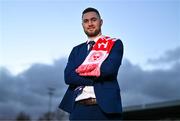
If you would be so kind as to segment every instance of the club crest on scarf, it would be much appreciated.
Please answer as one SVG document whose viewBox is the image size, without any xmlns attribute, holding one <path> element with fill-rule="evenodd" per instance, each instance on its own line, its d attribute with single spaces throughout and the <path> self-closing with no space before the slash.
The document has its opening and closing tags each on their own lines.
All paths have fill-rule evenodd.
<svg viewBox="0 0 180 121">
<path fill-rule="evenodd" d="M 96 52 L 91 53 L 90 57 L 88 59 L 89 62 L 93 62 L 96 61 L 101 60 L 103 56 L 103 52 L 98 52 L 94 51 Z"/>
</svg>

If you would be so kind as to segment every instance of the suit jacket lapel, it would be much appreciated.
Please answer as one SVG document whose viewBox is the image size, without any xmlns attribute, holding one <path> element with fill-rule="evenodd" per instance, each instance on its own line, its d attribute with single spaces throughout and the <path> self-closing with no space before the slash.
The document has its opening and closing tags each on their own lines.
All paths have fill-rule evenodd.
<svg viewBox="0 0 180 121">
<path fill-rule="evenodd" d="M 77 63 L 82 64 L 85 59 L 87 55 L 87 44 L 85 43 L 81 46 L 80 46 L 78 54 L 79 56 L 78 60 L 80 61 Z"/>
</svg>

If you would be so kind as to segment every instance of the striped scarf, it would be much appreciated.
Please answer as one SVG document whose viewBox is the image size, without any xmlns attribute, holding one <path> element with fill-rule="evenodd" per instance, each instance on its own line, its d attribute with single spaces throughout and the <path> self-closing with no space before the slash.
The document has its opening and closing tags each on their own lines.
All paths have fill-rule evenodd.
<svg viewBox="0 0 180 121">
<path fill-rule="evenodd" d="M 76 70 L 77 73 L 81 76 L 92 76 L 99 77 L 101 73 L 100 70 L 100 68 L 103 62 L 108 56 L 114 44 L 117 39 L 108 37 L 109 36 L 102 36 L 102 37 L 98 39 L 94 46 L 84 61 Z"/>
</svg>

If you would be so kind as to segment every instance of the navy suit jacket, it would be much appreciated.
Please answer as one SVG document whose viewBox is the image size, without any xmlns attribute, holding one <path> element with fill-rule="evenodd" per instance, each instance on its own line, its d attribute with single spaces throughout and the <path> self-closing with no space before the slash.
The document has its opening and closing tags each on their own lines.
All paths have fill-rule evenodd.
<svg viewBox="0 0 180 121">
<path fill-rule="evenodd" d="M 80 76 L 75 72 L 75 69 L 85 60 L 87 51 L 87 44 L 83 43 L 73 48 L 68 59 L 68 62 L 64 72 L 65 83 L 69 86 L 59 106 L 59 108 L 60 108 L 65 111 L 70 113 L 73 109 L 74 104 L 75 100 L 75 96 L 74 91 L 77 86 L 94 86 L 94 90 L 97 101 L 98 104 L 103 111 L 107 113 L 121 113 L 122 111 L 122 106 L 121 102 L 120 89 L 118 84 L 117 77 L 118 71 L 121 64 L 123 53 L 123 45 L 121 40 L 117 40 L 113 46 L 112 50 L 111 50 L 109 55 L 106 59 L 102 64 L 100 69 L 101 73 L 100 77 L 96 78 Z"/>
</svg>

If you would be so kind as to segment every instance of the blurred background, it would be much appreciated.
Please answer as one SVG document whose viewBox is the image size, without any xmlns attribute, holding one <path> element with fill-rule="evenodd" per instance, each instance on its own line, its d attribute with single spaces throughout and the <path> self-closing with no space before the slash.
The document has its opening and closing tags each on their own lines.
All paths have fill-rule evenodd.
<svg viewBox="0 0 180 121">
<path fill-rule="evenodd" d="M 0 119 L 19 119 L 36 120 L 55 119 L 53 120 L 67 119 L 67 114 L 57 108 L 67 88 L 65 84 L 63 75 L 69 54 L 73 47 L 87 40 L 86 36 L 83 31 L 81 24 L 81 15 L 83 10 L 88 7 L 94 7 L 98 9 L 103 20 L 102 34 L 121 39 L 124 45 L 124 58 L 118 74 L 118 79 L 121 90 L 122 101 L 124 109 L 128 107 L 139 105 L 147 105 L 157 103 L 163 103 L 169 101 L 174 101 L 179 102 L 180 98 L 180 72 L 179 74 L 180 66 L 180 0 L 0 0 Z"/>
</svg>

